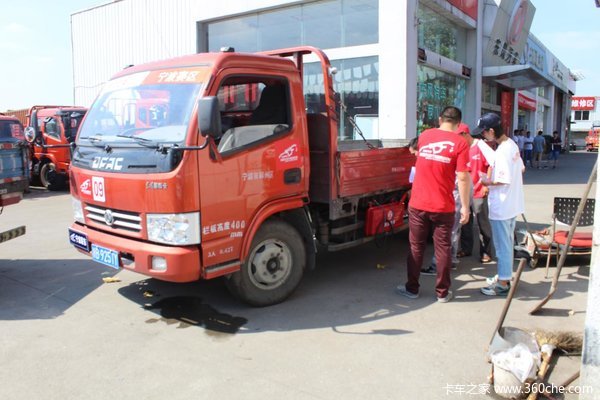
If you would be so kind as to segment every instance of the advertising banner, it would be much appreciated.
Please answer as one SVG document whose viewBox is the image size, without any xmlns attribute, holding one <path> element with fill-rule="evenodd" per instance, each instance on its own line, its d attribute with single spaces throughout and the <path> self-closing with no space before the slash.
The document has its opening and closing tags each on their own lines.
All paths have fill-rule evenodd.
<svg viewBox="0 0 600 400">
<path fill-rule="evenodd" d="M 478 0 L 448 0 L 448 2 L 475 20 L 477 20 Z"/>
</svg>

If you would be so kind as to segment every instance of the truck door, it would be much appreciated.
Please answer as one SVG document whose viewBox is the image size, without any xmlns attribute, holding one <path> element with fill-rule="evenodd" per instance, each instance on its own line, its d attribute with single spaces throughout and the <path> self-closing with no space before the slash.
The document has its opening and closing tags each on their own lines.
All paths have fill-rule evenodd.
<svg viewBox="0 0 600 400">
<path fill-rule="evenodd" d="M 223 134 L 212 153 L 208 168 L 201 168 L 201 210 L 204 265 L 208 266 L 239 259 L 241 247 L 250 222 L 261 207 L 270 202 L 306 191 L 304 149 L 306 145 L 302 118 L 296 118 L 292 104 L 292 88 L 288 79 L 282 76 L 270 75 L 256 75 L 248 76 L 247 72 L 228 71 L 218 82 L 217 94 L 220 105 Z"/>
</svg>

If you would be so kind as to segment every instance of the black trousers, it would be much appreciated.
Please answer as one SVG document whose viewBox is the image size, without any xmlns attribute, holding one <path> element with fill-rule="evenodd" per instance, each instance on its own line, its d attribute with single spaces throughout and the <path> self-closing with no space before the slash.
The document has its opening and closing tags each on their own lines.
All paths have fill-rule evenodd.
<svg viewBox="0 0 600 400">
<path fill-rule="evenodd" d="M 473 220 L 477 222 L 479 241 L 479 246 L 480 258 L 485 254 L 493 258 L 495 253 L 493 246 L 491 224 L 490 226 L 487 198 L 474 198 L 471 206 L 472 216 L 467 224 L 463 225 L 461 231 L 461 239 L 460 248 L 463 252 L 468 254 L 472 253 L 474 241 L 473 234 Z"/>
</svg>

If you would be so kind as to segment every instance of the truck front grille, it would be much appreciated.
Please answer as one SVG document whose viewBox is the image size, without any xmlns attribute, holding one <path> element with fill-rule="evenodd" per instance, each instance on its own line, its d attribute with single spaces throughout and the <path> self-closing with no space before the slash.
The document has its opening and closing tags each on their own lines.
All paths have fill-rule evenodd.
<svg viewBox="0 0 600 400">
<path fill-rule="evenodd" d="M 85 216 L 96 223 L 104 225 L 108 227 L 118 228 L 133 232 L 140 232 L 142 228 L 141 223 L 141 217 L 136 213 L 105 208 L 94 205 L 85 205 Z"/>
</svg>

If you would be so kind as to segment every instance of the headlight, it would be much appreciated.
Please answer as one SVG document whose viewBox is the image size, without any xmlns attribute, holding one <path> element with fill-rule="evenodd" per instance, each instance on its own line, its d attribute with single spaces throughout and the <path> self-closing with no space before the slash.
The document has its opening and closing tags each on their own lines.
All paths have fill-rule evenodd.
<svg viewBox="0 0 600 400">
<path fill-rule="evenodd" d="M 162 243 L 174 245 L 191 245 L 200 243 L 200 217 L 199 213 L 183 213 L 181 214 L 149 214 L 146 216 L 148 239 L 152 241 Z"/>
<path fill-rule="evenodd" d="M 73 197 L 72 196 L 72 200 L 73 216 L 75 221 L 78 222 L 83 223 L 85 222 L 84 217 L 83 209 L 81 201 Z"/>
</svg>

